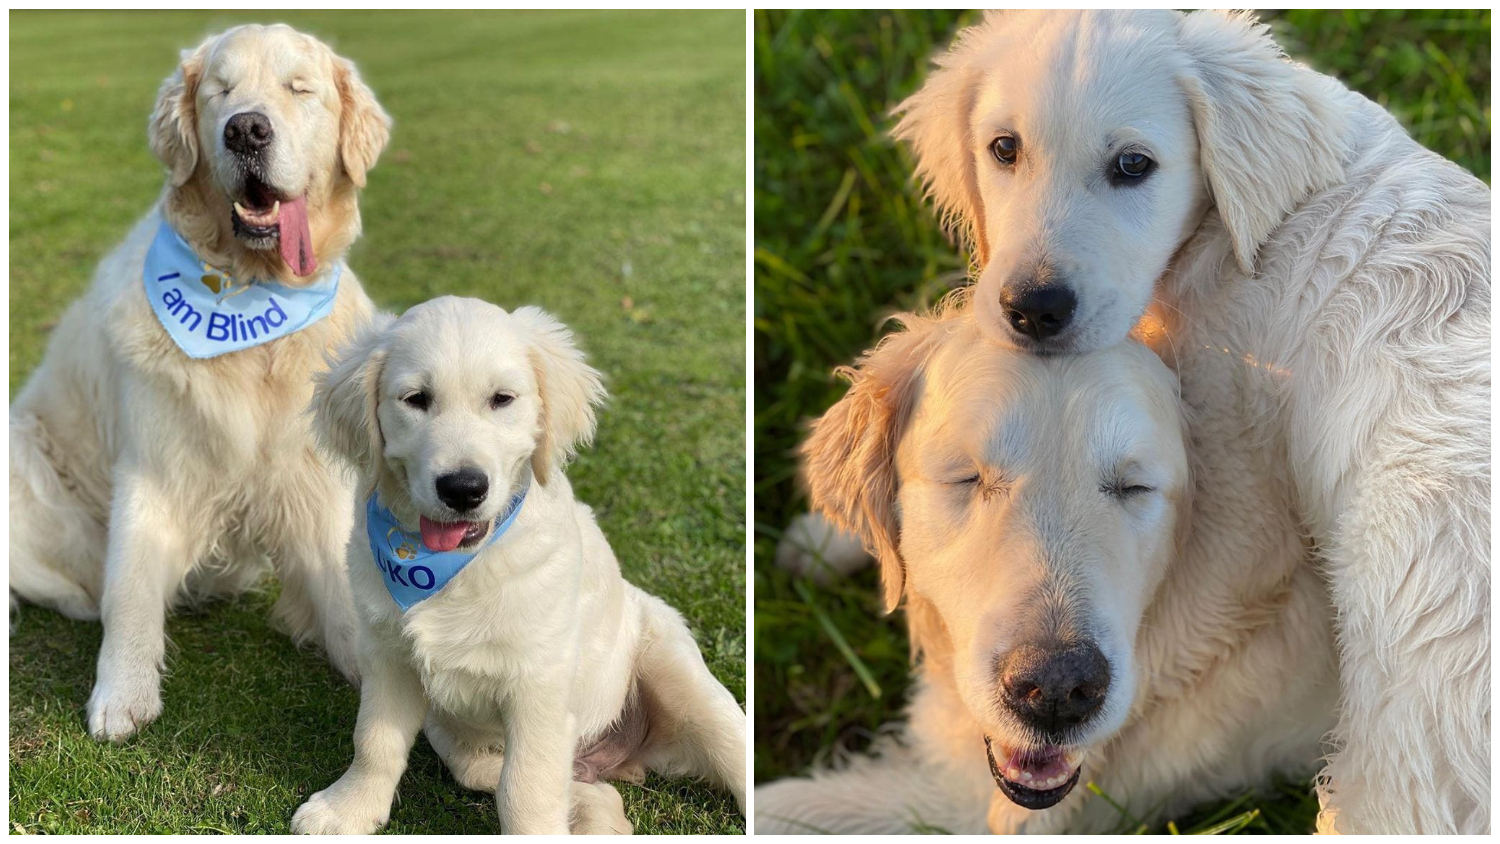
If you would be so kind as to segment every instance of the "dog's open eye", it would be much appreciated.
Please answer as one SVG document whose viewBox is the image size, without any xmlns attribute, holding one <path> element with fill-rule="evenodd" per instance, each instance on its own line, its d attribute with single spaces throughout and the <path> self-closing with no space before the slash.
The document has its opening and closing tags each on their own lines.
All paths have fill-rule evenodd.
<svg viewBox="0 0 1500 844">
<path fill-rule="evenodd" d="M 1116 183 L 1126 183 L 1139 180 L 1148 174 L 1154 166 L 1153 160 L 1139 151 L 1126 151 L 1118 156 L 1113 170 L 1112 177 Z"/>
<path fill-rule="evenodd" d="M 990 150 L 995 159 L 1000 163 L 1007 166 L 1014 165 L 1017 159 L 1020 144 L 1018 138 L 1010 135 L 1001 135 L 992 142 Z"/>
<path fill-rule="evenodd" d="M 500 409 L 514 402 L 515 396 L 511 394 L 503 392 L 497 392 L 491 396 L 489 403 L 490 409 Z"/>
<path fill-rule="evenodd" d="M 401 397 L 401 401 L 410 407 L 425 412 L 430 407 L 431 399 L 430 395 L 424 391 L 417 391 Z"/>
</svg>

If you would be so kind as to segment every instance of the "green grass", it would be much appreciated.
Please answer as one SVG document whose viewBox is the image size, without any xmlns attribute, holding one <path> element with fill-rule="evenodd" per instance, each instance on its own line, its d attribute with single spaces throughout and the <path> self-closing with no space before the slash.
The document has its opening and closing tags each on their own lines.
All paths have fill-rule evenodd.
<svg viewBox="0 0 1500 844">
<path fill-rule="evenodd" d="M 377 304 L 398 311 L 439 294 L 477 295 L 507 306 L 541 304 L 572 327 L 613 393 L 595 444 L 569 470 L 580 497 L 593 505 L 629 579 L 683 611 L 714 673 L 743 701 L 745 689 L 744 463 L 745 63 L 743 13 L 357 13 L 274 15 L 328 40 L 357 64 L 397 124 L 363 199 L 365 232 L 349 259 Z M 10 818 L 13 832 L 285 832 L 292 812 L 309 794 L 336 779 L 350 760 L 357 697 L 315 653 L 297 650 L 267 623 L 270 591 L 172 619 L 164 716 L 123 747 L 95 744 L 82 725 L 101 629 L 25 607 L 10 641 Z M 157 87 L 173 68 L 180 49 L 247 16 L 238 14 L 12 13 L 11 22 L 10 388 L 13 395 L 40 358 L 47 330 L 87 283 L 95 264 L 149 207 L 162 185 L 162 169 L 146 148 L 145 124 Z M 391 832 L 498 832 L 491 796 L 461 790 L 419 739 L 392 813 Z M 731 800 L 691 782 L 653 777 L 642 787 L 620 787 L 637 832 L 742 832 L 744 825 Z"/>
<path fill-rule="evenodd" d="M 948 12 L 775 12 L 755 14 L 755 500 L 756 780 L 762 781 L 802 771 L 840 745 L 856 751 L 867 746 L 878 728 L 899 716 L 908 685 L 908 646 L 902 621 L 880 617 L 873 571 L 825 588 L 805 589 L 770 562 L 782 528 L 808 505 L 795 484 L 794 450 L 808 420 L 823 412 L 845 389 L 829 372 L 874 343 L 884 315 L 929 304 L 967 279 L 967 260 L 943 237 L 910 180 L 912 162 L 887 137 L 889 108 L 916 88 L 930 55 L 948 42 L 956 28 L 978 16 Z M 1394 112 L 1420 141 L 1489 180 L 1489 11 L 1470 12 L 1294 11 L 1271 19 L 1277 36 L 1292 54 L 1339 76 Z M 1182 831 L 1306 832 L 1317 810 L 1306 783 L 1281 783 L 1268 793 L 1206 807 L 1174 823 Z M 1134 831 L 1140 825 L 1122 816 L 1121 831 Z"/>
</svg>

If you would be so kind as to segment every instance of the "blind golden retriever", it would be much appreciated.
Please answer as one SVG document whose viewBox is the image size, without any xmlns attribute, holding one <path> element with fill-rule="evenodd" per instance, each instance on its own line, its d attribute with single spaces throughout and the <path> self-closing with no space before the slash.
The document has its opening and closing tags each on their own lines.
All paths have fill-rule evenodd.
<svg viewBox="0 0 1500 844">
<path fill-rule="evenodd" d="M 160 715 L 165 612 L 180 599 L 233 593 L 258 579 L 268 558 L 282 583 L 275 614 L 297 639 L 321 642 L 337 669 L 355 678 L 354 624 L 343 560 L 354 500 L 349 483 L 317 450 L 305 411 L 324 353 L 370 319 L 373 307 L 351 271 L 343 267 L 327 316 L 270 342 L 199 360 L 181 348 L 155 313 L 143 281 L 148 255 L 165 221 L 203 268 L 169 283 L 204 287 L 199 295 L 247 295 L 241 284 L 268 282 L 290 290 L 328 283 L 360 230 L 357 194 L 388 137 L 389 120 L 351 64 L 318 41 L 284 26 L 243 26 L 228 31 L 183 54 L 182 64 L 161 88 L 149 125 L 150 147 L 168 168 L 168 184 L 155 207 L 100 264 L 88 292 L 69 307 L 51 336 L 45 357 L 12 405 L 10 420 L 10 587 L 13 594 L 80 620 L 102 619 L 104 630 L 95 684 L 88 703 L 88 729 L 96 739 L 123 740 Z M 182 312 L 183 325 L 204 329 L 203 314 Z"/>
<path fill-rule="evenodd" d="M 1267 782 L 1273 773 L 1310 774 L 1331 721 L 1336 690 L 1332 636 L 1324 587 L 1293 542 L 1276 555 L 1236 560 L 1233 547 L 1207 555 L 1196 517 L 1212 494 L 1192 483 L 1175 377 L 1150 350 L 1134 342 L 1070 356 L 1034 356 L 989 339 L 974 308 L 964 307 L 929 317 L 903 316 L 906 330 L 889 336 L 851 371 L 852 388 L 819 420 L 803 450 L 814 506 L 876 551 L 888 609 L 905 599 L 918 675 L 908 726 L 869 755 L 806 779 L 784 780 L 756 789 L 756 833 L 899 833 L 934 827 L 954 833 L 1107 832 L 1127 824 L 1125 815 L 1078 784 L 1093 782 L 1140 822 Z"/>
</svg>

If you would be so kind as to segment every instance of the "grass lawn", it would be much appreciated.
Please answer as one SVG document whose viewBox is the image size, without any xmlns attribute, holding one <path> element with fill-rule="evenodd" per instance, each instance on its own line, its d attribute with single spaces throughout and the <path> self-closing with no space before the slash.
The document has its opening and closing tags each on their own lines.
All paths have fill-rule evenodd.
<svg viewBox="0 0 1500 844">
<path fill-rule="evenodd" d="M 908 684 L 908 648 L 903 621 L 879 617 L 874 571 L 822 589 L 794 580 L 771 563 L 782 528 L 808 505 L 796 486 L 793 450 L 802 438 L 804 421 L 820 414 L 845 391 L 830 371 L 873 344 L 885 314 L 926 306 L 967 279 L 967 261 L 946 241 L 912 183 L 910 157 L 889 140 L 886 112 L 924 79 L 928 58 L 976 15 L 947 12 L 775 11 L 755 14 L 755 491 L 756 780 L 763 781 L 804 771 L 839 747 L 863 750 L 880 727 L 899 716 Z M 1295 11 L 1269 17 L 1279 40 L 1292 54 L 1338 76 L 1394 112 L 1421 142 L 1489 180 L 1490 98 L 1490 12 Z M 1174 823 L 1182 831 L 1308 832 L 1317 811 L 1309 783 L 1297 782 L 1209 807 Z M 1137 830 L 1139 823 L 1122 815 L 1121 831 Z"/>
<path fill-rule="evenodd" d="M 572 327 L 612 391 L 595 443 L 569 470 L 580 497 L 593 505 L 629 579 L 683 611 L 715 674 L 743 701 L 745 689 L 744 461 L 745 69 L 743 13 L 304 13 L 249 18 L 238 13 L 11 13 L 10 389 L 13 396 L 40 358 L 46 334 L 65 306 L 85 288 L 96 263 L 157 198 L 164 174 L 146 146 L 146 121 L 159 83 L 174 69 L 178 51 L 235 22 L 282 20 L 323 38 L 354 60 L 397 125 L 363 197 L 365 232 L 349 259 L 377 304 L 396 312 L 440 294 L 477 295 L 503 305 L 540 304 Z M 350 761 L 357 696 L 313 652 L 299 651 L 267 624 L 275 586 L 265 592 L 171 619 L 164 716 L 123 747 L 100 745 L 86 737 L 83 720 L 101 629 L 26 607 L 10 640 L 10 818 L 13 832 L 285 832 L 295 807 L 339 776 Z M 407 833 L 497 833 L 492 796 L 462 791 L 419 739 L 387 829 Z M 691 782 L 653 777 L 642 787 L 620 786 L 637 833 L 740 833 L 745 828 L 732 800 Z"/>
</svg>

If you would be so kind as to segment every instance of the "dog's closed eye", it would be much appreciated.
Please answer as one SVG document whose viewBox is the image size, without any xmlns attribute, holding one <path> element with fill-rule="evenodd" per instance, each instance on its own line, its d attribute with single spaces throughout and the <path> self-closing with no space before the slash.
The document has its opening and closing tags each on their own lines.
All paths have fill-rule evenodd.
<svg viewBox="0 0 1500 844">
<path fill-rule="evenodd" d="M 1125 499 L 1154 492 L 1155 488 L 1148 485 L 1133 483 L 1120 479 L 1115 479 L 1105 483 L 1101 487 L 1101 491 L 1110 496 L 1120 499 Z"/>
</svg>

